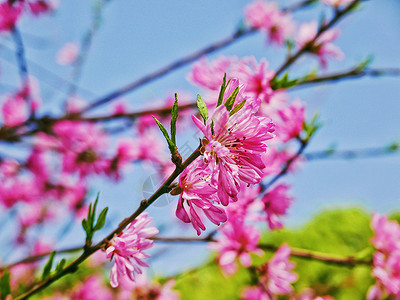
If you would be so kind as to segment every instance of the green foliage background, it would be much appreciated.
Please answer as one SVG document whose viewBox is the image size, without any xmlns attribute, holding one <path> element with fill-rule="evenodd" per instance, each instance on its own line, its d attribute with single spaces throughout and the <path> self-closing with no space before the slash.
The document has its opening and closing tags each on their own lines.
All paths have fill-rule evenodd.
<svg viewBox="0 0 400 300">
<path fill-rule="evenodd" d="M 352 208 L 326 211 L 319 214 L 301 228 L 294 230 L 285 229 L 271 232 L 265 231 L 262 237 L 261 243 L 279 246 L 285 241 L 292 247 L 312 250 L 334 255 L 351 256 L 362 259 L 370 259 L 374 250 L 369 242 L 372 235 L 370 224 L 370 215 L 361 209 Z M 308 259 L 291 257 L 292 261 L 296 262 L 295 270 L 299 275 L 299 279 L 294 285 L 296 293 L 307 287 L 314 289 L 317 295 L 331 295 L 337 300 L 351 300 L 364 299 L 369 287 L 375 282 L 370 273 L 370 266 L 360 265 L 354 267 L 334 265 Z M 183 300 L 202 300 L 206 299 L 219 300 L 239 299 L 242 289 L 246 286 L 252 284 L 252 277 L 249 269 L 241 267 L 236 275 L 229 277 L 224 277 L 213 257 L 202 266 L 174 276 L 176 281 L 175 289 L 179 291 Z M 85 280 L 89 275 L 99 270 L 90 268 L 85 263 L 77 272 L 64 278 L 34 298 L 39 299 L 45 295 L 50 295 L 57 291 L 67 291 L 72 289 L 76 282 Z M 253 256 L 254 265 L 260 265 L 268 260 L 272 255 L 272 251 L 266 251 L 263 257 Z M 400 220 L 400 213 L 392 214 L 392 219 Z M 160 277 L 156 279 L 162 283 L 170 278 Z M 108 274 L 103 274 L 105 281 L 108 285 Z"/>
</svg>

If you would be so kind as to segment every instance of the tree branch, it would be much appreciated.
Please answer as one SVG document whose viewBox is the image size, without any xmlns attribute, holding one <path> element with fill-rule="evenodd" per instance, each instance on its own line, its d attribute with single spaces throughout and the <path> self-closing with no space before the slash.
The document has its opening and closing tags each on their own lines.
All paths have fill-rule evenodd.
<svg viewBox="0 0 400 300">
<path fill-rule="evenodd" d="M 341 10 L 337 10 L 334 17 L 328 23 L 321 26 L 318 31 L 315 37 L 311 41 L 307 43 L 295 53 L 287 58 L 285 62 L 280 66 L 276 72 L 274 77 L 272 80 L 276 79 L 279 75 L 295 62 L 300 57 L 304 54 L 308 52 L 312 47 L 316 41 L 321 35 L 323 33 L 335 25 L 339 20 L 356 7 L 356 5 L 362 0 L 355 0 L 343 9 Z"/>
<path fill-rule="evenodd" d="M 258 31 L 256 28 L 247 28 L 245 29 L 240 29 L 229 36 L 208 46 L 178 60 L 137 80 L 102 97 L 93 101 L 93 102 L 81 111 L 83 113 L 98 107 L 111 101 L 148 83 L 164 76 L 177 69 L 190 63 L 203 56 L 224 48 L 232 44 L 242 38 L 250 35 Z M 310 0 L 304 0 L 296 4 L 295 4 L 283 10 L 287 12 L 301 9 L 308 6 L 314 2 Z"/>
</svg>

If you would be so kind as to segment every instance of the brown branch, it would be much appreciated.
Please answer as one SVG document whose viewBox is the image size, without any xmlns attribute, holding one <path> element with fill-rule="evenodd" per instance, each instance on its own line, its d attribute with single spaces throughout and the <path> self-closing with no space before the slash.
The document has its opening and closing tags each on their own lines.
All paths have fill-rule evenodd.
<svg viewBox="0 0 400 300">
<path fill-rule="evenodd" d="M 353 10 L 356 6 L 361 0 L 355 0 L 343 9 L 341 10 L 337 10 L 334 17 L 328 23 L 321 26 L 318 31 L 316 35 L 312 40 L 307 43 L 295 53 L 287 58 L 285 62 L 280 66 L 276 72 L 274 77 L 272 80 L 276 79 L 279 75 L 295 62 L 300 57 L 304 54 L 308 52 L 312 48 L 316 41 L 321 35 L 323 33 L 332 27 L 343 17 L 348 13 Z"/>
<path fill-rule="evenodd" d="M 7 265 L 3 266 L 0 267 L 0 270 L 8 269 L 12 268 L 17 265 L 27 263 L 32 263 L 42 259 L 50 255 L 53 251 L 49 251 L 36 255 L 30 256 Z M 83 249 L 83 245 L 79 247 L 75 247 L 58 250 L 55 250 L 56 254 L 69 253 L 76 252 Z"/>
<path fill-rule="evenodd" d="M 86 112 L 109 102 L 150 82 L 160 78 L 179 68 L 188 64 L 205 55 L 215 52 L 228 46 L 246 36 L 249 36 L 259 30 L 255 28 L 247 28 L 245 29 L 240 29 L 229 36 L 206 47 L 176 61 L 139 79 L 100 98 L 95 100 L 82 111 L 82 113 Z M 299 10 L 310 5 L 316 1 L 308 0 L 303 1 L 283 9 L 286 12 Z"/>
<path fill-rule="evenodd" d="M 356 67 L 348 71 L 344 71 L 326 75 L 322 76 L 310 76 L 306 78 L 299 80 L 296 86 L 291 88 L 300 88 L 305 87 L 309 85 L 322 83 L 325 82 L 336 82 L 340 80 L 347 79 L 355 79 L 366 76 L 369 77 L 394 76 L 400 76 L 400 68 L 384 68 L 370 69 L 372 68 L 360 69 Z"/>
<path fill-rule="evenodd" d="M 329 254 L 311 250 L 291 247 L 291 255 L 302 259 L 313 260 L 317 260 L 325 263 L 339 265 L 343 265 L 351 267 L 358 265 L 372 265 L 372 260 L 366 260 L 358 259 L 353 256 L 346 256 L 346 257 Z M 209 242 L 217 242 L 217 240 L 208 237 L 204 238 L 195 238 L 173 237 L 164 237 L 156 236 L 151 239 L 159 242 L 172 243 L 189 243 L 196 242 L 200 243 Z M 267 244 L 259 244 L 258 247 L 263 250 L 276 251 L 280 248 L 278 246 Z"/>
</svg>

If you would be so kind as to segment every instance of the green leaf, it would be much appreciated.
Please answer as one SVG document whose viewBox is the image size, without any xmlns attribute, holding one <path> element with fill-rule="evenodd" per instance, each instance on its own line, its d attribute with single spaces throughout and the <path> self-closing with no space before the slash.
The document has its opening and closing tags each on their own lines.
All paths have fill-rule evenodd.
<svg viewBox="0 0 400 300">
<path fill-rule="evenodd" d="M 289 80 L 289 76 L 287 72 L 280 78 L 281 79 L 275 78 L 271 81 L 271 85 L 272 89 L 276 90 L 281 89 L 286 89 L 294 86 L 298 83 L 298 79 Z"/>
<path fill-rule="evenodd" d="M 153 115 L 153 117 L 160 129 L 166 140 L 167 140 L 168 146 L 171 152 L 172 153 L 170 154 L 175 153 L 175 145 L 170 138 L 168 133 L 167 131 L 160 121 L 158 121 Z"/>
<path fill-rule="evenodd" d="M 103 209 L 99 215 L 98 220 L 97 218 L 96 226 L 95 226 L 93 231 L 97 231 L 103 228 L 103 227 L 105 223 L 106 218 L 108 210 L 108 207 L 107 207 Z"/>
<path fill-rule="evenodd" d="M 218 100 L 217 107 L 221 105 L 223 101 L 223 97 L 225 92 L 226 86 L 227 88 L 226 79 L 226 72 L 224 75 L 223 82 L 220 89 Z"/>
<path fill-rule="evenodd" d="M 355 70 L 360 71 L 361 71 L 368 67 L 372 62 L 374 58 L 374 56 L 373 55 L 369 55 L 368 57 L 359 63 L 357 65 L 355 69 Z"/>
<path fill-rule="evenodd" d="M 224 104 L 228 111 L 230 111 L 232 108 L 238 94 L 239 90 L 239 87 L 240 86 L 236 87 L 232 93 L 225 102 Z"/>
<path fill-rule="evenodd" d="M 88 219 L 89 224 L 91 229 L 93 229 L 94 225 L 94 223 L 96 211 L 97 206 L 99 198 L 99 193 L 98 193 L 95 200 L 91 214 L 90 219 Z"/>
<path fill-rule="evenodd" d="M 88 235 L 90 232 L 91 231 L 89 227 L 88 228 L 88 223 L 86 219 L 83 219 L 82 222 L 82 226 L 86 233 Z"/>
<path fill-rule="evenodd" d="M 208 118 L 208 112 L 207 107 L 205 103 L 199 94 L 197 96 L 197 106 L 199 110 L 201 116 L 202 116 L 205 125 Z"/>
<path fill-rule="evenodd" d="M 230 116 L 231 116 L 238 112 L 244 105 L 246 101 L 247 100 L 244 100 L 241 102 L 233 108 L 229 115 Z"/>
<path fill-rule="evenodd" d="M 53 251 L 50 255 L 48 260 L 43 269 L 42 278 L 42 280 L 44 280 L 48 278 L 50 274 L 52 267 L 53 262 L 56 252 L 57 251 Z"/>
<path fill-rule="evenodd" d="M 178 115 L 178 102 L 177 93 L 175 93 L 175 100 L 172 108 L 171 115 L 171 138 L 172 142 L 176 145 L 176 123 Z"/>
<path fill-rule="evenodd" d="M 64 257 L 57 265 L 55 271 L 57 272 L 55 273 L 60 273 L 63 269 L 66 263 L 66 259 Z"/>
<path fill-rule="evenodd" d="M 212 121 L 210 125 L 210 128 L 213 136 L 215 134 L 214 129 L 214 121 Z"/>
<path fill-rule="evenodd" d="M 5 300 L 7 295 L 11 294 L 10 281 L 10 275 L 6 269 L 4 269 L 3 274 L 3 275 L 0 279 L 0 298 L 1 300 Z"/>
</svg>

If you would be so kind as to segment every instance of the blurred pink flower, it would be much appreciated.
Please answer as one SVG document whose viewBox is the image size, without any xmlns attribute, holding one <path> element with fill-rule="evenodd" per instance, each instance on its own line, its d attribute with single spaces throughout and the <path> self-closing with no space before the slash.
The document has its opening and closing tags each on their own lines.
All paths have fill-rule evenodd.
<svg viewBox="0 0 400 300">
<path fill-rule="evenodd" d="M 312 46 L 308 51 L 312 54 L 318 56 L 319 62 L 323 68 L 327 67 L 328 58 L 332 57 L 339 61 L 343 59 L 344 55 L 340 48 L 333 44 L 332 42 L 336 40 L 340 33 L 339 29 L 335 28 L 334 29 L 330 29 L 322 33 L 314 42 Z M 318 25 L 316 21 L 312 21 L 309 23 L 303 23 L 300 27 L 299 31 L 296 38 L 296 42 L 299 47 L 303 47 L 313 40 L 317 36 L 318 30 Z"/>
<path fill-rule="evenodd" d="M 104 156 L 108 146 L 106 133 L 94 124 L 90 123 L 66 120 L 57 122 L 53 127 L 53 131 L 60 141 L 60 147 L 58 150 L 63 156 L 63 172 L 70 173 L 79 172 L 81 177 L 94 173 L 100 174 L 107 168 L 108 162 Z"/>
<path fill-rule="evenodd" d="M 268 63 L 265 59 L 261 59 L 259 64 L 253 56 L 249 57 L 246 57 L 240 60 L 235 68 L 234 73 L 233 71 L 234 76 L 239 78 L 243 82 L 247 84 L 245 91 L 245 95 L 251 98 L 260 98 L 262 102 L 268 103 L 270 99 L 274 92 L 270 85 L 270 82 L 274 76 L 274 71 L 268 69 Z"/>
<path fill-rule="evenodd" d="M 9 31 L 13 30 L 18 19 L 21 13 L 22 8 L 19 2 L 13 3 L 15 4 L 10 4 L 10 1 L 6 1 L 0 4 L 0 32 L 3 31 Z"/>
<path fill-rule="evenodd" d="M 173 290 L 175 284 L 175 280 L 171 279 L 166 282 L 162 285 L 156 282 L 152 281 L 147 278 L 145 269 L 142 274 L 137 274 L 135 282 L 122 278 L 120 285 L 120 291 L 118 294 L 118 299 L 122 300 L 141 299 L 168 300 L 176 300 L 180 299 L 179 293 Z"/>
<path fill-rule="evenodd" d="M 26 99 L 21 97 L 7 94 L 3 98 L 3 103 L 1 109 L 4 125 L 11 127 L 20 125 L 24 123 L 29 117 L 29 108 Z"/>
<path fill-rule="evenodd" d="M 75 43 L 66 43 L 58 52 L 56 56 L 56 62 L 61 65 L 69 65 L 75 62 L 79 55 L 80 49 L 79 45 Z"/>
<path fill-rule="evenodd" d="M 216 243 L 211 243 L 209 247 L 212 250 L 218 252 L 217 256 L 218 264 L 226 275 L 232 275 L 238 270 L 237 260 L 239 260 L 244 267 L 250 267 L 252 262 L 251 255 L 254 254 L 261 256 L 263 255 L 263 251 L 257 247 L 261 234 L 256 228 L 250 225 L 245 225 L 244 218 L 237 217 L 230 218 L 228 222 L 217 231 L 223 235 L 218 237 Z"/>
<path fill-rule="evenodd" d="M 298 279 L 298 275 L 293 272 L 296 263 L 291 263 L 289 260 L 291 249 L 287 244 L 283 244 L 275 253 L 268 263 L 261 266 L 260 269 L 261 275 L 259 279 L 259 283 L 260 287 L 256 288 L 245 289 L 243 293 L 244 299 L 275 299 L 274 295 L 285 295 L 290 294 L 293 290 L 292 283 Z M 258 298 L 254 297 L 258 295 Z"/>
<path fill-rule="evenodd" d="M 283 45 L 286 40 L 292 37 L 295 29 L 295 24 L 290 14 L 284 12 L 280 10 L 275 2 L 269 2 L 262 0 L 255 0 L 246 7 L 245 12 L 245 16 L 247 23 L 251 26 L 255 28 L 260 29 L 268 34 L 270 42 L 274 42 L 279 45 Z"/>
<path fill-rule="evenodd" d="M 371 242 L 375 247 L 378 250 L 385 253 L 389 253 L 395 250 L 400 249 L 400 228 L 399 224 L 395 221 L 389 221 L 385 215 L 374 213 L 371 219 L 371 226 L 374 232 L 374 236 L 371 238 Z"/>
<path fill-rule="evenodd" d="M 373 257 L 373 265 L 372 274 L 377 280 L 375 284 L 370 289 L 367 296 L 367 300 L 375 300 L 385 298 L 392 296 L 396 297 L 395 299 L 400 298 L 400 225 L 395 221 L 389 221 L 386 216 L 374 213 L 372 217 L 371 222 L 371 226 L 374 232 L 374 235 L 371 240 L 371 243 L 375 246 L 376 250 Z"/>
<path fill-rule="evenodd" d="M 270 229 L 275 229 L 283 227 L 280 219 L 281 216 L 285 215 L 293 200 L 293 197 L 288 196 L 289 186 L 283 184 L 279 184 L 270 191 L 263 196 L 262 201 L 264 204 L 264 210 L 267 215 L 267 221 Z"/>
<path fill-rule="evenodd" d="M 224 73 L 229 73 L 228 71 L 232 65 L 237 62 L 237 57 L 227 57 L 222 55 L 212 61 L 208 61 L 206 57 L 201 58 L 200 60 L 192 64 L 192 70 L 188 77 L 189 80 L 200 87 L 215 91 L 219 91 L 221 85 L 224 77 Z"/>
<path fill-rule="evenodd" d="M 106 250 L 107 258 L 112 259 L 113 257 L 115 261 L 110 274 L 110 285 L 115 288 L 119 285 L 119 281 L 121 277 L 128 277 L 131 281 L 135 281 L 135 274 L 141 274 L 142 272 L 141 267 L 148 267 L 148 264 L 142 260 L 150 256 L 144 253 L 144 251 L 152 247 L 154 242 L 147 238 L 154 236 L 159 231 L 154 227 L 145 227 L 150 223 L 152 219 L 147 217 L 147 213 L 141 213 L 133 222 L 129 224 L 125 231 L 113 238 Z"/>
<path fill-rule="evenodd" d="M 283 142 L 287 142 L 290 140 L 299 136 L 303 129 L 303 124 L 305 120 L 305 104 L 298 99 L 297 98 L 294 102 L 284 108 L 278 110 L 277 112 L 280 118 L 276 120 L 277 126 L 276 130 L 277 138 Z"/>
<path fill-rule="evenodd" d="M 113 295 L 109 289 L 105 286 L 103 281 L 95 276 L 93 276 L 88 279 L 85 282 L 77 291 L 73 292 L 69 299 L 74 300 L 110 300 L 114 299 Z"/>
</svg>

